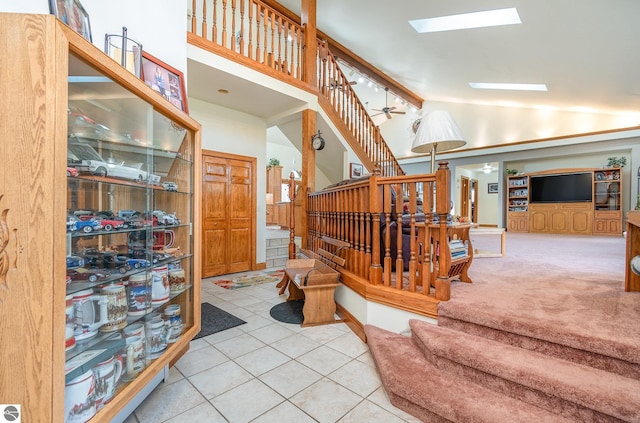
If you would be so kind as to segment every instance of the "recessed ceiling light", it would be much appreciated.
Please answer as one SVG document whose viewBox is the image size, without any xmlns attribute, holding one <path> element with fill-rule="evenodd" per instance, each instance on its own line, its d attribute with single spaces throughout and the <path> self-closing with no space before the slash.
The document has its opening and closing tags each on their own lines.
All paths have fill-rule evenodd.
<svg viewBox="0 0 640 423">
<path fill-rule="evenodd" d="M 230 92 L 226 89 L 218 89 L 218 92 L 221 94 L 227 94 Z"/>
<path fill-rule="evenodd" d="M 532 91 L 548 91 L 546 84 L 515 83 L 488 83 L 470 82 L 469 84 L 472 88 L 481 89 L 511 90 Z"/>
<path fill-rule="evenodd" d="M 432 18 L 412 20 L 409 21 L 410 25 L 419 33 L 435 32 L 464 29 L 506 25 L 517 24 L 522 23 L 515 8 L 500 9 L 487 11 L 476 12 Z"/>
</svg>

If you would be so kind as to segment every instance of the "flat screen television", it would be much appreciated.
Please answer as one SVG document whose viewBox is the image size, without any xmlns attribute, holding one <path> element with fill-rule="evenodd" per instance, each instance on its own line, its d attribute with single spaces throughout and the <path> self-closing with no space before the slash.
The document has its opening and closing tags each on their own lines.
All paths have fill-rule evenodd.
<svg viewBox="0 0 640 423">
<path fill-rule="evenodd" d="M 592 172 L 581 173 L 533 176 L 530 177 L 530 203 L 536 203 L 578 202 L 592 202 Z"/>
</svg>

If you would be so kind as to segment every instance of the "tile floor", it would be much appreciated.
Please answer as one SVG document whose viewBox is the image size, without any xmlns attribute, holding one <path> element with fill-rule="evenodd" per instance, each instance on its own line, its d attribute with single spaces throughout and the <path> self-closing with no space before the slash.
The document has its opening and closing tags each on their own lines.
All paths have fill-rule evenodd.
<svg viewBox="0 0 640 423">
<path fill-rule="evenodd" d="M 190 350 L 170 370 L 169 379 L 159 385 L 124 423 L 195 422 L 265 423 L 345 422 L 419 422 L 419 420 L 391 405 L 382 386 L 367 346 L 343 323 L 305 328 L 272 320 L 269 311 L 272 306 L 285 300 L 286 296 L 279 296 L 273 283 L 233 290 L 226 290 L 215 285 L 210 278 L 202 281 L 202 301 L 210 303 L 246 321 L 248 323 L 191 342 Z"/>
</svg>

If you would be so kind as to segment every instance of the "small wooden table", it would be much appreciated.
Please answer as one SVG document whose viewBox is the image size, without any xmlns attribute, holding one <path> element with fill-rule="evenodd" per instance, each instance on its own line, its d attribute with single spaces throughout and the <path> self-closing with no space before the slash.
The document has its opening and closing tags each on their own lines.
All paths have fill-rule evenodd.
<svg viewBox="0 0 640 423">
<path fill-rule="evenodd" d="M 469 231 L 469 235 L 472 239 L 477 236 L 498 235 L 500 238 L 500 252 L 474 249 L 474 257 L 503 257 L 506 252 L 506 233 L 504 228 L 478 227 L 471 227 Z"/>
<path fill-rule="evenodd" d="M 342 321 L 335 319 L 336 305 L 334 297 L 335 288 L 339 286 L 339 273 L 321 261 L 313 259 L 289 259 L 285 266 L 285 272 L 288 282 L 289 296 L 286 301 L 304 299 L 302 326 L 307 326 L 333 323 Z"/>
<path fill-rule="evenodd" d="M 439 300 L 448 301 L 450 297 L 450 283 L 452 279 L 456 278 L 463 282 L 472 283 L 471 279 L 468 275 L 468 270 L 474 255 L 469 237 L 469 230 L 472 224 L 455 222 L 447 224 L 444 228 L 446 232 L 447 244 L 453 239 L 458 239 L 468 243 L 468 253 L 462 256 L 452 257 L 448 246 L 444 247 L 437 245 L 441 228 L 440 224 L 434 223 L 427 224 L 423 223 L 415 223 L 418 233 L 418 242 L 423 244 L 418 258 L 419 266 L 419 278 L 426 290 L 429 285 L 435 287 L 435 298 Z M 443 260 L 445 271 L 441 273 L 440 263 Z"/>
</svg>

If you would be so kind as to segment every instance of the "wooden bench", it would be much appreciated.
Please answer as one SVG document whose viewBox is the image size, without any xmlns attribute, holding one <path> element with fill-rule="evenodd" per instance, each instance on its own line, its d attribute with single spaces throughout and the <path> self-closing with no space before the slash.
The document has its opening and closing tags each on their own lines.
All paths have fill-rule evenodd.
<svg viewBox="0 0 640 423">
<path fill-rule="evenodd" d="M 332 253 L 320 248 L 317 253 L 326 259 L 326 263 L 321 260 L 311 258 L 295 259 L 289 259 L 285 266 L 285 280 L 279 285 L 281 295 L 288 286 L 289 294 L 287 301 L 298 300 L 304 300 L 302 326 L 308 326 L 340 322 L 343 321 L 335 319 L 336 306 L 334 295 L 336 287 L 340 286 L 339 279 L 340 274 L 335 269 L 339 266 L 344 266 L 346 260 L 338 256 L 339 250 L 349 246 L 348 243 L 323 236 L 323 241 L 336 247 L 336 251 Z"/>
</svg>

